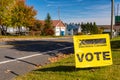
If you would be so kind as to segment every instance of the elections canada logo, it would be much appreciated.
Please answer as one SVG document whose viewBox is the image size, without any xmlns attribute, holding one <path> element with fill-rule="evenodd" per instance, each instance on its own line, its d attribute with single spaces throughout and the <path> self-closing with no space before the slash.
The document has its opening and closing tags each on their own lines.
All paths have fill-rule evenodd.
<svg viewBox="0 0 120 80">
<path fill-rule="evenodd" d="M 90 47 L 96 47 L 103 46 L 107 46 L 106 41 L 106 39 L 105 38 L 101 38 L 99 39 L 85 39 L 79 40 L 79 48 Z"/>
</svg>

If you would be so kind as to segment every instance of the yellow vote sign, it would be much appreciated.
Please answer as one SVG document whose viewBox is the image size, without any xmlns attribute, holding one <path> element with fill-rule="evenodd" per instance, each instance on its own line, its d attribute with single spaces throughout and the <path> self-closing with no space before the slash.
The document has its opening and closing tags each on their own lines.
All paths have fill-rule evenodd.
<svg viewBox="0 0 120 80">
<path fill-rule="evenodd" d="M 81 68 L 94 67 L 98 67 L 103 66 L 112 65 L 112 57 L 110 43 L 110 39 L 108 34 L 99 34 L 97 35 L 88 35 L 74 36 L 74 46 L 75 56 L 76 68 Z"/>
</svg>

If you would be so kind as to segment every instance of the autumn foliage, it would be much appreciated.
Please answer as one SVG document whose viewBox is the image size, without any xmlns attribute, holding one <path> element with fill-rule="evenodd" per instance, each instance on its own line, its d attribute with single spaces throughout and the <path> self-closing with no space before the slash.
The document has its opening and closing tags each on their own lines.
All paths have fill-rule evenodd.
<svg viewBox="0 0 120 80">
<path fill-rule="evenodd" d="M 35 17 L 37 13 L 36 9 L 35 11 L 33 6 L 29 6 L 25 4 L 25 0 L 0 0 L 0 25 L 2 26 L 6 26 L 6 28 L 9 27 L 14 27 L 19 29 L 19 34 L 20 32 L 21 27 L 23 27 L 23 26 L 27 28 L 29 27 L 27 26 L 33 26 L 34 24 L 35 19 L 36 21 Z M 3 31 L 5 31 L 4 29 Z M 1 29 L 2 31 L 2 28 Z"/>
<path fill-rule="evenodd" d="M 45 29 L 46 36 L 47 35 L 54 35 L 54 33 L 53 29 L 47 28 L 49 29 Z"/>
<path fill-rule="evenodd" d="M 12 25 L 16 27 L 18 27 L 20 33 L 20 29 L 23 25 L 25 27 L 32 26 L 33 25 L 35 20 L 35 16 L 37 12 L 35 11 L 33 6 L 28 6 L 25 4 L 25 0 L 16 0 L 16 1 L 12 10 Z"/>
<path fill-rule="evenodd" d="M 37 13 L 37 12 L 34 8 L 33 6 L 29 6 L 25 4 L 25 0 L 0 0 L 0 33 L 4 33 L 1 35 L 5 35 L 7 33 L 7 29 L 8 27 L 12 27 L 18 30 L 15 33 L 19 35 L 23 34 L 22 33 L 22 27 L 26 28 L 26 32 L 30 32 L 29 33 L 31 32 L 32 35 L 46 35 L 44 36 L 50 35 L 54 35 L 54 28 L 52 24 L 51 18 L 49 13 L 48 13 L 46 18 L 45 20 L 45 24 L 43 25 L 38 21 L 40 20 L 36 20 L 36 17 L 35 17 Z"/>
<path fill-rule="evenodd" d="M 49 13 L 48 13 L 46 18 L 45 21 L 44 27 L 42 33 L 42 35 L 46 35 L 44 36 L 49 35 L 54 35 L 54 28 L 52 24 L 51 18 Z"/>
</svg>

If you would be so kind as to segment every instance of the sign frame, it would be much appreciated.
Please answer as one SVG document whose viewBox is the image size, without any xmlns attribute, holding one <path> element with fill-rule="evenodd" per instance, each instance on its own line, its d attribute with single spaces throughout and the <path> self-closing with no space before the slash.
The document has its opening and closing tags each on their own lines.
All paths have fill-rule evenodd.
<svg viewBox="0 0 120 80">
<path fill-rule="evenodd" d="M 75 58 L 75 62 L 76 68 L 83 68 L 94 67 L 98 67 L 111 65 L 113 64 L 112 59 L 111 47 L 110 42 L 110 38 L 108 34 L 97 34 L 95 35 L 85 35 L 73 36 L 74 44 Z"/>
</svg>

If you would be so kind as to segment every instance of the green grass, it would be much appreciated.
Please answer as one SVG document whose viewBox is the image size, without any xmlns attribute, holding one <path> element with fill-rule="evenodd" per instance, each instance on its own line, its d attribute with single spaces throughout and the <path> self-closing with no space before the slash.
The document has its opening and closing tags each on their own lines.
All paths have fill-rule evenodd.
<svg viewBox="0 0 120 80">
<path fill-rule="evenodd" d="M 120 40 L 120 36 L 118 37 L 116 37 L 111 40 L 113 41 Z"/>
<path fill-rule="evenodd" d="M 93 68 L 81 69 L 75 69 L 74 65 L 75 65 L 74 59 L 74 55 L 71 55 L 67 58 L 59 61 L 55 63 L 49 64 L 39 69 L 33 71 L 25 75 L 20 76 L 15 79 L 16 80 L 120 80 L 120 44 L 117 43 L 120 43 L 120 39 L 116 38 L 111 41 L 112 49 L 113 61 L 113 65 L 104 67 Z"/>
</svg>

